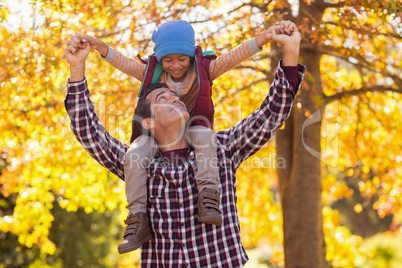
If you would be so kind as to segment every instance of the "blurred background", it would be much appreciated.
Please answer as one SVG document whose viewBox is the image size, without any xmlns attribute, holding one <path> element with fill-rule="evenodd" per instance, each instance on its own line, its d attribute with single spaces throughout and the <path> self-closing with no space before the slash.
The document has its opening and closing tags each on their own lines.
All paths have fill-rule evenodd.
<svg viewBox="0 0 402 268">
<path fill-rule="evenodd" d="M 64 58 L 65 43 L 76 31 L 97 37 L 129 57 L 151 55 L 153 46 L 150 37 L 153 29 L 161 23 L 175 19 L 188 20 L 195 28 L 197 43 L 205 50 L 213 50 L 219 55 L 263 32 L 279 20 L 291 20 L 296 23 L 302 36 L 300 62 L 308 68 L 291 116 L 270 142 L 241 166 L 237 173 L 238 211 L 241 223 L 242 241 L 250 257 L 247 267 L 299 267 L 400 267 L 402 260 L 402 151 L 402 24 L 401 1 L 345 0 L 284 0 L 232 1 L 180 0 L 165 1 L 97 0 L 0 0 L 0 267 L 139 267 L 139 251 L 123 255 L 118 255 L 117 248 L 123 235 L 126 202 L 123 182 L 91 159 L 73 137 L 63 102 L 70 68 Z M 215 131 L 230 127 L 257 108 L 267 93 L 281 55 L 281 48 L 267 43 L 262 52 L 214 81 Z M 112 67 L 94 51 L 88 56 L 86 73 L 96 110 L 103 124 L 113 136 L 128 144 L 131 133 L 131 119 L 140 83 Z"/>
</svg>

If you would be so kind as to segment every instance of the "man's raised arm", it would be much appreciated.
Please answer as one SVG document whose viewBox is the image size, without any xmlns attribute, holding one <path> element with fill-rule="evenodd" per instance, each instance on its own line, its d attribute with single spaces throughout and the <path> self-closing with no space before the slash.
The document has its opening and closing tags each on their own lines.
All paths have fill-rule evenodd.
<svg viewBox="0 0 402 268">
<path fill-rule="evenodd" d="M 269 92 L 259 108 L 246 118 L 233 127 L 228 130 L 218 132 L 218 139 L 226 148 L 229 156 L 237 168 L 241 163 L 260 149 L 275 133 L 283 124 L 285 120 L 290 114 L 294 100 L 302 82 L 305 70 L 304 66 L 298 64 L 300 41 L 300 35 L 294 23 L 286 21 L 281 23 L 281 27 L 271 30 L 272 39 L 283 46 L 283 57 L 278 66 L 274 80 L 271 84 Z"/>
<path fill-rule="evenodd" d="M 71 128 L 76 138 L 88 153 L 103 166 L 119 177 L 124 180 L 124 156 L 128 147 L 110 135 L 101 124 L 94 110 L 94 105 L 90 98 L 90 95 L 85 77 L 85 61 L 90 51 L 90 47 L 89 43 L 77 43 L 71 40 L 77 36 L 72 36 L 68 42 L 65 51 L 65 57 L 70 66 L 70 76 L 68 84 L 67 94 L 64 103 L 71 121 Z"/>
</svg>

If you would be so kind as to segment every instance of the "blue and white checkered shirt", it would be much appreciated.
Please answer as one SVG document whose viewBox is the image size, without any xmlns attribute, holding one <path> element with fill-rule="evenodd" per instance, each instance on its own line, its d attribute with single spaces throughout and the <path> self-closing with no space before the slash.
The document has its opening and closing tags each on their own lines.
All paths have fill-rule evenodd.
<svg viewBox="0 0 402 268">
<path fill-rule="evenodd" d="M 296 95 L 304 75 L 305 67 L 299 64 L 292 81 L 297 80 L 296 87 L 292 88 L 288 79 L 286 69 L 292 67 L 281 67 L 279 63 L 277 71 L 269 92 L 259 108 L 236 125 L 227 130 L 217 132 L 220 182 L 219 186 L 220 198 L 220 206 L 223 217 L 223 225 L 217 226 L 198 222 L 197 198 L 198 194 L 195 177 L 196 167 L 195 154 L 192 149 L 181 165 L 175 166 L 168 160 L 158 153 L 147 168 L 148 176 L 148 215 L 153 233 L 152 240 L 144 244 L 141 249 L 141 267 L 213 267 L 226 268 L 241 267 L 247 262 L 248 258 L 241 242 L 240 227 L 236 205 L 237 198 L 236 191 L 236 171 L 240 164 L 257 151 L 271 138 L 289 115 Z M 110 135 L 101 124 L 94 110 L 94 105 L 90 98 L 86 80 L 78 82 L 69 82 L 65 105 L 66 109 L 71 120 L 71 127 L 77 139 L 94 159 L 111 172 L 124 180 L 124 156 L 129 147 Z"/>
</svg>

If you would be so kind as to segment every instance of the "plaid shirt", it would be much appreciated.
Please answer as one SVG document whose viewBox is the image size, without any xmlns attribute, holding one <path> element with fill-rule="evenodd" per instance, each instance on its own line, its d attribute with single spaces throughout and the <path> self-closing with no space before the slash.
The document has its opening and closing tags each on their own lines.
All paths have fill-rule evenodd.
<svg viewBox="0 0 402 268">
<path fill-rule="evenodd" d="M 240 164 L 257 151 L 271 138 L 289 115 L 297 92 L 303 79 L 305 68 L 302 64 L 298 66 L 297 87 L 293 90 L 279 63 L 274 80 L 266 97 L 259 108 L 236 125 L 227 130 L 217 132 L 220 183 L 219 188 L 223 222 L 221 226 L 200 223 L 197 219 L 198 214 L 197 203 L 198 192 L 195 177 L 196 168 L 195 153 L 191 150 L 184 162 L 179 166 L 175 166 L 159 153 L 155 157 L 147 168 L 148 176 L 148 214 L 153 234 L 152 240 L 144 244 L 141 249 L 141 267 L 229 267 L 241 267 L 249 260 L 241 242 L 240 227 L 236 205 L 236 171 Z M 65 102 L 65 106 L 71 120 L 71 127 L 77 139 L 94 159 L 110 171 L 124 180 L 124 157 L 128 147 L 110 135 L 101 124 L 94 110 L 94 105 L 90 98 L 90 93 L 87 87 L 86 79 L 80 82 L 68 83 L 68 90 Z"/>
</svg>

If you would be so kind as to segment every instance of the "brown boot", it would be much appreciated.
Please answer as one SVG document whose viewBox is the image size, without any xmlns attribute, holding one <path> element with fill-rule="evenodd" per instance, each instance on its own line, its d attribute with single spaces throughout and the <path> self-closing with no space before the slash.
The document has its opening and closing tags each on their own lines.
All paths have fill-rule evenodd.
<svg viewBox="0 0 402 268">
<path fill-rule="evenodd" d="M 198 200 L 198 221 L 204 223 L 213 224 L 219 226 L 222 224 L 222 215 L 221 211 L 219 207 L 219 192 L 213 189 L 209 188 L 205 188 L 199 193 Z"/>
<path fill-rule="evenodd" d="M 142 244 L 151 240 L 152 236 L 146 213 L 141 212 L 135 214 L 135 215 L 131 213 L 124 222 L 127 225 L 125 231 L 122 243 L 118 247 L 118 252 L 121 254 L 136 250 L 136 249 L 140 248 Z"/>
</svg>

